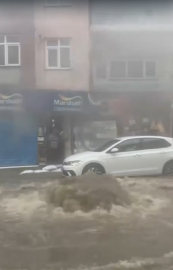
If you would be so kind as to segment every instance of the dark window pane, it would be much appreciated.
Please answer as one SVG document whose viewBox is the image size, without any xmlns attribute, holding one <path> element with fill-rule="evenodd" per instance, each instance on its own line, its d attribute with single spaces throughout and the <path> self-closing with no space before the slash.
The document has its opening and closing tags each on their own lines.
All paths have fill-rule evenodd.
<svg viewBox="0 0 173 270">
<path fill-rule="evenodd" d="M 145 73 L 146 77 L 155 77 L 156 75 L 156 63 L 152 61 L 147 61 L 145 64 Z"/>
<path fill-rule="evenodd" d="M 68 38 L 61 38 L 60 41 L 60 45 L 63 46 L 70 46 L 70 39 Z"/>
<path fill-rule="evenodd" d="M 19 64 L 19 47 L 17 46 L 8 46 L 8 64 Z"/>
<path fill-rule="evenodd" d="M 163 139 L 158 139 L 158 140 L 157 144 L 158 142 L 158 146 L 160 146 L 160 148 L 164 147 L 162 148 L 167 147 L 171 146 L 171 144 L 165 140 Z"/>
<path fill-rule="evenodd" d="M 57 67 L 58 65 L 57 50 L 58 49 L 51 49 L 49 50 L 48 51 L 48 67 Z"/>
<path fill-rule="evenodd" d="M 14 43 L 19 42 L 19 37 L 17 36 L 7 36 L 7 43 Z"/>
<path fill-rule="evenodd" d="M 51 6 L 64 6 L 71 5 L 71 0 L 47 0 L 45 1 L 46 5 Z"/>
<path fill-rule="evenodd" d="M 105 79 L 106 77 L 106 65 L 102 63 L 98 63 L 96 66 L 96 78 L 99 79 Z"/>
<path fill-rule="evenodd" d="M 110 78 L 124 78 L 126 75 L 126 63 L 123 61 L 114 61 L 116 62 L 111 62 L 110 73 Z"/>
<path fill-rule="evenodd" d="M 139 61 L 128 61 L 128 77 L 135 78 L 142 78 L 143 76 L 143 62 Z"/>
<path fill-rule="evenodd" d="M 143 150 L 151 149 L 155 149 L 164 148 L 171 146 L 167 141 L 163 139 L 147 138 L 145 139 L 143 139 L 142 142 L 142 146 Z"/>
<path fill-rule="evenodd" d="M 69 68 L 70 66 L 70 49 L 68 48 L 61 48 L 60 51 L 61 64 L 61 68 Z"/>
<path fill-rule="evenodd" d="M 140 139 L 130 139 L 132 140 L 127 140 L 119 144 L 117 147 L 120 153 L 121 152 L 125 152 L 132 151 L 141 150 L 141 148 Z"/>
<path fill-rule="evenodd" d="M 5 39 L 4 41 L 5 37 L 4 36 L 0 36 L 0 43 L 4 43 Z"/>
<path fill-rule="evenodd" d="M 106 149 L 119 142 L 119 140 L 117 139 L 110 141 L 99 147 L 94 150 L 96 152 L 101 152 L 106 150 Z"/>
<path fill-rule="evenodd" d="M 47 46 L 57 46 L 58 45 L 58 41 L 54 39 L 49 39 L 51 40 L 47 40 Z"/>
<path fill-rule="evenodd" d="M 0 45 L 0 65 L 5 65 L 5 46 L 4 45 Z"/>
</svg>

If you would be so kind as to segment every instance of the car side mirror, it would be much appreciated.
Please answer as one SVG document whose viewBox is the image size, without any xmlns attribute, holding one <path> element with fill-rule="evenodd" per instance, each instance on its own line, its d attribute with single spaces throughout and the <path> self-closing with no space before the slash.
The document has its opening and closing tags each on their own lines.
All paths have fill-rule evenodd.
<svg viewBox="0 0 173 270">
<path fill-rule="evenodd" d="M 119 151 L 118 148 L 115 148 L 111 149 L 110 153 L 117 153 Z"/>
</svg>

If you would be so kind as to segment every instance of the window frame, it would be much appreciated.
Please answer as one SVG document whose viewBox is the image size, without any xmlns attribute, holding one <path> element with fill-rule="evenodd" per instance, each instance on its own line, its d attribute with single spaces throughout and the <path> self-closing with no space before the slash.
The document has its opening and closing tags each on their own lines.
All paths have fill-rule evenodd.
<svg viewBox="0 0 173 270">
<path fill-rule="evenodd" d="M 60 40 L 64 38 L 67 38 L 65 37 L 61 37 L 63 38 L 50 38 L 46 39 L 45 43 L 45 47 L 46 63 L 46 69 L 51 70 L 68 70 L 72 69 L 71 58 L 71 38 L 69 38 L 67 37 L 69 39 L 70 43 L 69 45 L 61 45 Z M 61 67 L 61 56 L 60 49 L 62 48 L 69 48 L 69 54 L 70 66 L 68 67 Z M 57 67 L 53 67 L 49 66 L 49 50 L 54 50 L 56 49 L 57 51 Z M 49 40 L 55 40 L 57 41 L 57 45 L 52 46 L 51 44 L 51 46 L 47 44 Z"/>
<path fill-rule="evenodd" d="M 12 66 L 13 67 L 17 66 L 21 66 L 21 48 L 20 41 L 18 42 L 7 42 L 7 37 L 13 37 L 11 36 L 18 37 L 17 35 L 0 35 L 4 37 L 4 43 L 0 42 L 0 46 L 4 46 L 4 65 L 1 65 L 0 63 L 0 67 L 8 67 Z M 9 52 L 9 47 L 13 47 L 12 46 L 18 47 L 18 64 L 10 64 L 9 61 L 9 57 L 8 50 Z"/>
<path fill-rule="evenodd" d="M 117 59 L 115 60 L 111 60 L 109 66 L 109 80 L 156 80 L 157 78 L 157 64 L 156 60 L 150 59 L 121 59 Z M 128 74 L 128 63 L 130 62 L 142 62 L 143 66 L 143 76 L 141 77 L 130 77 Z M 111 74 L 111 63 L 113 63 L 114 62 L 125 62 L 125 77 L 112 77 Z M 146 63 L 148 63 L 149 62 L 153 62 L 155 65 L 155 76 L 146 76 Z"/>
<path fill-rule="evenodd" d="M 128 78 L 127 73 L 128 73 L 127 68 L 127 62 L 129 61 L 123 60 L 114 60 L 116 61 L 111 61 L 110 64 L 109 71 L 109 75 L 110 80 L 120 80 L 118 79 L 122 80 L 126 80 Z M 113 77 L 110 76 L 111 74 L 111 64 L 114 62 L 121 62 L 125 63 L 125 76 L 123 77 L 115 77 L 117 78 Z"/>
<path fill-rule="evenodd" d="M 126 63 L 126 75 L 128 79 L 133 80 L 138 80 L 146 78 L 145 77 L 145 62 L 141 60 L 128 60 Z M 129 70 L 128 66 L 130 62 L 132 63 L 133 61 L 133 63 L 137 62 L 141 62 L 142 64 L 142 76 L 141 77 L 137 77 L 129 76 Z"/>
</svg>

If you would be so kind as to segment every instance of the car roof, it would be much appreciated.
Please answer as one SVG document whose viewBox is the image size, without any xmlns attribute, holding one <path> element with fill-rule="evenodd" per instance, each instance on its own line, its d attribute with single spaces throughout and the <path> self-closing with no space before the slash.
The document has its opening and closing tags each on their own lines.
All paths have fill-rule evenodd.
<svg viewBox="0 0 173 270">
<path fill-rule="evenodd" d="M 119 137 L 114 139 L 124 140 L 131 139 L 150 138 L 165 139 L 169 140 L 173 138 L 169 137 L 161 136 L 154 136 L 150 135 L 152 136 L 148 135 L 145 135 L 141 136 L 133 136 Z"/>
</svg>

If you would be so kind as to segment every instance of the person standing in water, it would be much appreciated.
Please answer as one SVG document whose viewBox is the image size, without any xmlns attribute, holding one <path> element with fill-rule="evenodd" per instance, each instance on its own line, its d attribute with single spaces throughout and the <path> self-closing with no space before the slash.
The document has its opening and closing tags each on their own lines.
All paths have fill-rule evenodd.
<svg viewBox="0 0 173 270">
<path fill-rule="evenodd" d="M 54 127 L 51 133 L 48 137 L 48 154 L 49 164 L 50 162 L 55 163 L 57 161 L 58 151 L 59 143 L 59 139 L 58 132 Z"/>
</svg>

